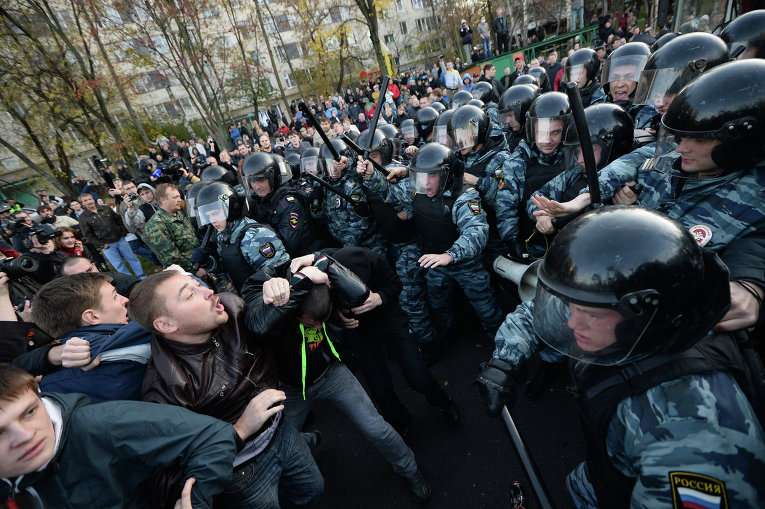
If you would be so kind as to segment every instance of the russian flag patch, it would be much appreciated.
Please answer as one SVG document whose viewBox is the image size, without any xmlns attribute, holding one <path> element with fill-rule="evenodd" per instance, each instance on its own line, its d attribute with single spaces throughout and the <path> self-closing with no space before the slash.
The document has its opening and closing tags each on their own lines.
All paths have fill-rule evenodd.
<svg viewBox="0 0 765 509">
<path fill-rule="evenodd" d="M 724 482 L 708 476 L 689 472 L 669 472 L 669 478 L 672 491 L 674 509 L 729 509 L 727 495 Z"/>
</svg>

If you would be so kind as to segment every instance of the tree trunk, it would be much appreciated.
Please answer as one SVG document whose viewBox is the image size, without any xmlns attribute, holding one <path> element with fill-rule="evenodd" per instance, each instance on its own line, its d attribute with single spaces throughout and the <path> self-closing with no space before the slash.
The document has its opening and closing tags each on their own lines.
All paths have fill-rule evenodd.
<svg viewBox="0 0 765 509">
<path fill-rule="evenodd" d="M 301 86 L 300 81 L 296 78 L 295 71 L 292 64 L 291 59 L 287 58 L 287 63 L 289 70 L 291 74 L 295 79 L 298 90 L 299 95 L 301 98 L 305 96 Z M 268 2 L 264 2 L 264 6 L 267 12 L 271 19 L 275 26 L 275 20 L 272 12 L 269 6 Z M 277 37 L 282 47 L 284 47 L 284 42 L 280 32 L 277 29 Z M 289 108 L 286 109 L 289 111 Z M 291 111 L 290 116 L 291 118 Z"/>
<path fill-rule="evenodd" d="M 103 44 L 97 27 L 94 22 L 94 17 L 98 16 L 92 0 L 85 0 L 90 8 L 90 12 L 85 11 L 86 20 L 90 28 L 91 34 L 96 42 L 97 46 L 117 90 L 121 100 L 127 111 L 132 123 L 138 132 L 144 144 L 148 146 L 150 142 L 149 138 L 143 126 L 132 107 L 128 98 L 122 82 L 117 75 L 110 57 Z"/>
<path fill-rule="evenodd" d="M 64 190 L 71 194 L 72 191 L 69 183 L 67 180 L 63 180 L 50 174 L 20 151 L 12 144 L 0 136 L 0 145 L 2 145 L 18 158 L 31 169 L 37 173 L 55 188 Z"/>
<path fill-rule="evenodd" d="M 255 0 L 255 9 L 261 32 L 265 41 L 270 61 L 276 80 L 280 95 L 286 109 L 288 109 L 288 104 L 282 83 L 276 65 L 270 41 L 265 29 L 259 0 Z"/>
<path fill-rule="evenodd" d="M 377 14 L 375 0 L 355 0 L 356 3 L 364 17 L 369 30 L 369 35 L 375 54 L 376 58 L 381 74 L 384 74 L 386 69 L 384 57 L 379 37 L 379 31 Z"/>
</svg>

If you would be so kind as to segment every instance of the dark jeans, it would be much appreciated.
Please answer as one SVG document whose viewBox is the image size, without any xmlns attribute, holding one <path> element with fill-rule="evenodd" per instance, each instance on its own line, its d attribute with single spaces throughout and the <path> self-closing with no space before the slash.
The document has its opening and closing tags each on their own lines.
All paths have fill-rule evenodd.
<svg viewBox="0 0 765 509">
<path fill-rule="evenodd" d="M 146 259 L 153 264 L 161 267 L 161 264 L 156 256 L 146 244 L 140 239 L 136 239 L 129 241 L 129 245 L 135 254 L 141 256 Z"/>
<path fill-rule="evenodd" d="M 509 35 L 505 33 L 506 34 L 499 33 L 495 33 L 496 44 L 495 47 L 495 54 L 500 55 L 509 51 Z"/>
<path fill-rule="evenodd" d="M 360 328 L 345 330 L 345 336 L 354 355 L 360 370 L 366 378 L 370 396 L 377 405 L 384 418 L 395 426 L 405 427 L 410 419 L 409 413 L 399 399 L 394 390 L 391 373 L 386 361 L 388 351 L 392 358 L 398 362 L 409 387 L 422 394 L 431 405 L 440 408 L 446 408 L 449 404 L 449 397 L 430 372 L 414 339 L 409 333 L 407 325 L 407 317 L 396 303 L 392 303 L 370 313 L 367 319 L 362 314 Z"/>
<path fill-rule="evenodd" d="M 232 481 L 220 496 L 216 498 L 216 505 L 230 509 L 279 509 L 280 496 L 296 505 L 306 505 L 320 497 L 324 490 L 324 481 L 307 444 L 301 435 L 286 419 L 283 419 L 269 446 L 254 459 L 235 469 Z"/>
</svg>

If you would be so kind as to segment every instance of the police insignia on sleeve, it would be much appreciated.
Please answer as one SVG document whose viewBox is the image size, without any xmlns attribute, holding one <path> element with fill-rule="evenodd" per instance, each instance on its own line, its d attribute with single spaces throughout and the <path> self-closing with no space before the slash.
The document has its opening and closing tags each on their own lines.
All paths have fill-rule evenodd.
<svg viewBox="0 0 765 509">
<path fill-rule="evenodd" d="M 275 246 L 270 242 L 261 245 L 259 249 L 260 254 L 268 259 L 275 257 Z"/>
<path fill-rule="evenodd" d="M 299 221 L 299 216 L 297 212 L 291 212 L 289 216 L 289 223 L 292 228 L 295 229 L 297 228 Z"/>
<path fill-rule="evenodd" d="M 481 210 L 480 200 L 469 200 L 467 203 L 469 210 L 473 213 L 471 214 L 476 215 L 480 214 Z"/>
<path fill-rule="evenodd" d="M 691 227 L 690 226 L 689 231 L 693 236 L 699 246 L 704 247 L 711 240 L 712 236 L 712 231 L 710 227 L 705 225 L 695 225 Z"/>
<path fill-rule="evenodd" d="M 688 472 L 670 472 L 669 477 L 673 500 L 673 509 L 729 509 L 726 489 L 724 482 L 709 476 Z"/>
</svg>

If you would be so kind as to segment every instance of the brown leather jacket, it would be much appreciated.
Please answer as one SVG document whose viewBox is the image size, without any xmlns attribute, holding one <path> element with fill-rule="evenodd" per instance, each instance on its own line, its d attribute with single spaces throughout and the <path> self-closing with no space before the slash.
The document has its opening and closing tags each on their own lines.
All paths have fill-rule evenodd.
<svg viewBox="0 0 765 509">
<path fill-rule="evenodd" d="M 198 345 L 183 344 L 154 335 L 151 343 L 152 353 L 143 381 L 142 394 L 145 401 L 176 405 L 232 423 L 236 422 L 251 399 L 265 389 L 277 387 L 277 376 L 271 356 L 262 348 L 252 333 L 246 330 L 241 322 L 244 304 L 241 298 L 232 294 L 221 294 L 221 301 L 229 315 L 229 321 L 219 328 L 208 342 Z"/>
</svg>

